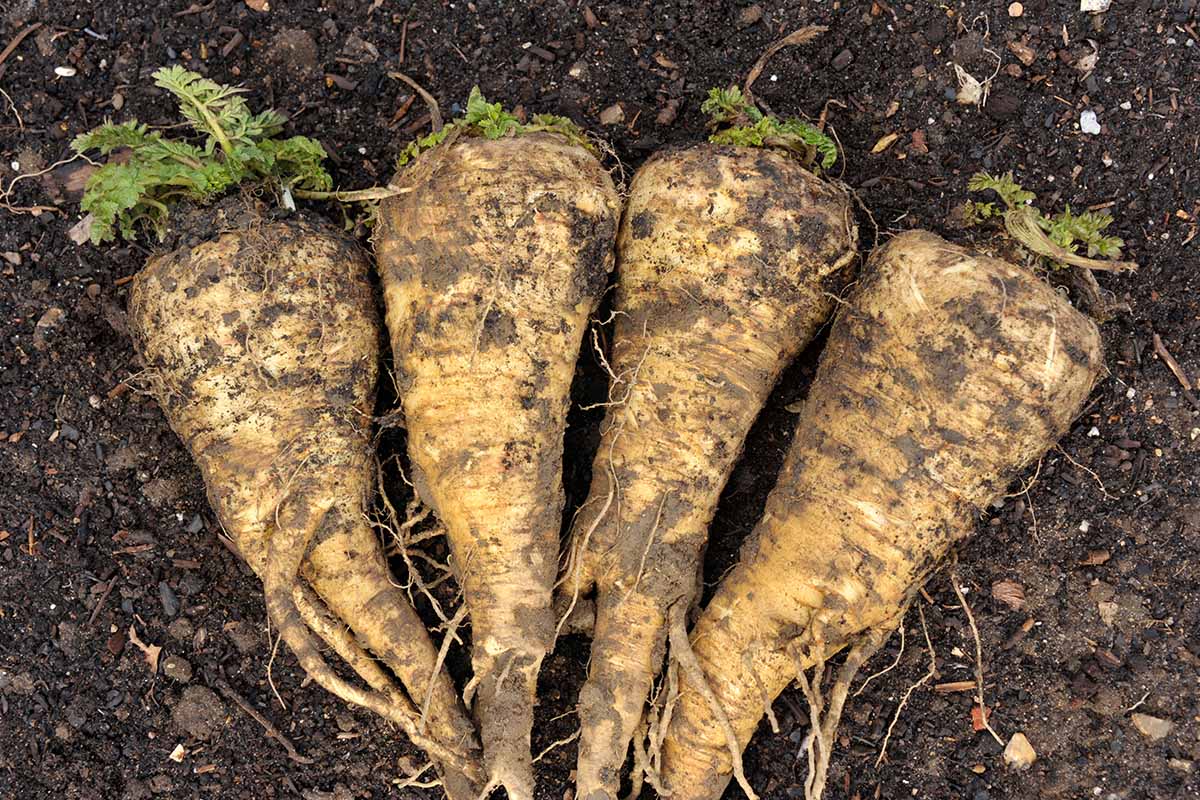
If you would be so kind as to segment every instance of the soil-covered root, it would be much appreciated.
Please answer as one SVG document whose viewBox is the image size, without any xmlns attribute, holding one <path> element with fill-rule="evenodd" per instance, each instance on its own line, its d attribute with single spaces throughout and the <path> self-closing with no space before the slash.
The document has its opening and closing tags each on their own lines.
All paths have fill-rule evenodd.
<svg viewBox="0 0 1200 800">
<path fill-rule="evenodd" d="M 611 180 L 590 152 L 554 133 L 530 133 L 518 136 L 459 138 L 425 153 L 392 181 L 412 191 L 383 203 L 375 239 L 416 492 L 444 523 L 472 626 L 473 698 L 490 783 L 504 786 L 513 800 L 531 798 L 534 784 L 529 750 L 537 674 L 555 636 L 551 597 L 556 570 L 564 495 L 561 480 L 562 448 L 570 386 L 587 319 L 597 305 L 612 265 L 619 201 Z"/>
<path fill-rule="evenodd" d="M 610 366 L 615 379 L 595 461 L 590 496 L 573 523 L 569 555 L 560 580 L 558 607 L 564 616 L 595 591 L 596 619 L 589 675 L 580 696 L 581 738 L 576 792 L 584 800 L 617 797 L 622 766 L 666 646 L 668 607 L 688 608 L 698 594 L 701 559 L 711 517 L 749 429 L 782 371 L 829 317 L 854 259 L 857 235 L 846 193 L 811 174 L 792 155 L 775 150 L 705 144 L 656 156 L 634 175 L 618 240 L 618 279 Z"/>
<path fill-rule="evenodd" d="M 1104 365 L 1097 327 L 1036 276 L 1007 262 L 974 255 L 929 233 L 915 232 L 899 235 L 873 255 L 854 296 L 835 323 L 776 488 L 769 496 L 762 519 L 743 547 L 739 565 L 724 579 L 690 636 L 710 688 L 733 729 L 738 750 L 745 747 L 764 712 L 764 695 L 771 701 L 798 674 L 841 649 L 868 642 L 897 622 L 901 610 L 953 543 L 973 531 L 975 517 L 1023 467 L 1039 457 L 1063 435 L 1084 404 Z M 685 675 L 664 745 L 662 778 L 677 800 L 705 800 L 719 797 L 732 775 L 728 739 L 703 696 Z"/>
<path fill-rule="evenodd" d="M 215 513 L 235 545 L 263 581 L 269 616 L 306 671 L 327 690 L 389 718 L 455 774 L 447 780 L 464 798 L 478 773 L 470 725 L 445 675 L 435 674 L 433 649 L 414 611 L 391 586 L 378 544 L 363 514 L 370 488 L 370 425 L 379 355 L 379 324 L 365 256 L 355 244 L 323 224 L 300 219 L 269 221 L 245 212 L 212 222 L 215 238 L 152 258 L 132 283 L 128 317 L 137 348 L 146 365 L 150 389 L 199 467 Z M 338 641 L 319 604 L 301 583 L 302 563 L 305 576 L 338 618 L 405 683 L 410 693 L 423 695 L 431 679 L 437 683 L 435 709 L 423 729 L 412 701 L 348 641 Z M 367 690 L 341 678 L 322 657 L 312 626 L 340 652 L 354 657 L 351 662 L 372 688 Z"/>
</svg>

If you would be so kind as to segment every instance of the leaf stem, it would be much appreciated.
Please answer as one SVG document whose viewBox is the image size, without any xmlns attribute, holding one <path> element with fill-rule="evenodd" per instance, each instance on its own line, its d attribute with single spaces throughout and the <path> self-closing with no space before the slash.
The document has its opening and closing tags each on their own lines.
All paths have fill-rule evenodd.
<svg viewBox="0 0 1200 800">
<path fill-rule="evenodd" d="M 194 106 L 202 115 L 210 131 L 228 158 L 235 158 L 235 152 L 231 142 L 221 126 L 217 118 L 213 116 L 207 105 L 199 102 L 195 98 L 185 95 L 179 95 Z"/>
<path fill-rule="evenodd" d="M 170 157 L 174 160 L 194 170 L 200 170 L 204 167 L 199 161 L 176 153 L 171 153 Z"/>
<path fill-rule="evenodd" d="M 1118 272 L 1125 271 L 1135 271 L 1139 265 L 1134 261 L 1099 260 L 1085 257 L 1060 246 L 1044 233 L 1038 223 L 1039 211 L 1029 206 L 1017 206 L 1009 209 L 1004 215 L 1005 227 L 1011 236 L 1031 251 L 1062 264 L 1067 264 L 1091 270 Z"/>
<path fill-rule="evenodd" d="M 406 194 L 412 191 L 412 187 L 403 187 L 384 186 L 348 191 L 326 191 L 295 189 L 291 190 L 293 196 L 301 199 L 318 200 L 336 200 L 342 202 L 355 202 L 385 199 L 396 196 Z"/>
</svg>

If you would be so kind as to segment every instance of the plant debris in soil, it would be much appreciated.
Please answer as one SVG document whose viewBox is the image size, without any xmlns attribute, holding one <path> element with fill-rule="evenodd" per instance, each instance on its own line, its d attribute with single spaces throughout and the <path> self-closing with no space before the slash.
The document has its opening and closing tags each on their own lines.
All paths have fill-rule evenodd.
<svg viewBox="0 0 1200 800">
<path fill-rule="evenodd" d="M 285 134 L 312 136 L 329 152 L 336 186 L 383 183 L 407 142 L 429 131 L 426 104 L 389 72 L 410 74 L 454 117 L 473 85 L 506 106 L 566 115 L 610 141 L 627 174 L 655 150 L 702 140 L 706 90 L 738 82 L 772 40 L 806 24 L 830 27 L 818 41 L 776 54 L 755 84 L 755 95 L 776 114 L 822 121 L 844 151 L 831 172 L 856 189 L 882 235 L 922 226 L 959 241 L 1000 235 L 953 222 L 974 172 L 1011 172 L 1049 208 L 1107 211 L 1139 272 L 1096 276 L 1115 313 L 1105 328 L 1109 374 L 1066 439 L 980 516 L 979 534 L 961 549 L 957 574 L 978 626 L 987 711 L 978 708 L 974 635 L 945 573 L 934 576 L 905 625 L 862 671 L 878 675 L 847 705 L 826 795 L 832 798 L 1184 797 L 1200 793 L 1200 411 L 1193 403 L 1200 373 L 1200 170 L 1200 10 L 1194 0 L 1129 0 L 1092 14 L 1076 3 L 702 2 L 313 2 L 71 3 L 13 0 L 0 13 L 0 330 L 0 796 L 25 798 L 270 797 L 341 798 L 430 795 L 431 789 L 394 788 L 424 762 L 388 725 L 307 685 L 289 653 L 274 654 L 256 581 L 223 544 L 195 469 L 155 405 L 136 389 L 136 365 L 123 321 L 126 283 L 147 255 L 138 244 L 94 249 L 71 240 L 90 163 L 67 160 L 71 139 L 108 118 L 166 124 L 174 104 L 149 76 L 173 64 L 247 88 L 254 107 L 275 107 L 288 117 Z M 771 488 L 817 357 L 810 351 L 784 376 L 754 430 L 716 518 L 705 568 L 710 587 L 731 564 Z M 745 755 L 746 773 L 763 798 L 803 797 L 805 716 L 801 694 L 789 689 L 774 706 L 780 733 L 763 728 Z M 568 636 L 543 669 L 534 752 L 570 737 L 588 649 Z M 576 505 L 586 492 L 599 414 L 574 411 L 566 442 L 566 491 Z M 541 758 L 539 797 L 557 800 L 569 791 L 576 750 L 568 742 Z M 585 353 L 575 388 L 580 402 L 604 397 L 602 370 Z M 381 455 L 403 451 L 402 433 L 387 432 Z M 448 665 L 462 681 L 469 663 L 456 647 Z M 398 476 L 388 488 L 399 509 L 409 496 Z M 980 85 L 962 103 L 963 73 Z M 455 593 L 447 581 L 434 591 L 448 605 Z M 864 247 L 877 229 L 863 213 Z M 430 559 L 446 558 L 435 538 Z"/>
</svg>

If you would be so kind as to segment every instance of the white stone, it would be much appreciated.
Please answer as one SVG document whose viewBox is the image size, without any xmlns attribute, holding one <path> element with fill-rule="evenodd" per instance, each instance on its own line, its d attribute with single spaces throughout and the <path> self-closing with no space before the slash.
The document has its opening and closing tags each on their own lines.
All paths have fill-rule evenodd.
<svg viewBox="0 0 1200 800">
<path fill-rule="evenodd" d="M 1171 733 L 1174 726 L 1171 721 L 1140 713 L 1131 714 L 1131 720 L 1135 728 L 1144 736 L 1153 741 L 1161 740 Z"/>
<path fill-rule="evenodd" d="M 1084 110 L 1080 116 L 1080 127 L 1083 133 L 1091 135 L 1097 135 L 1101 133 L 1101 126 L 1095 112 L 1091 110 Z"/>
<path fill-rule="evenodd" d="M 1006 764 L 1017 769 L 1027 769 L 1036 761 L 1037 755 L 1024 733 L 1018 732 L 1013 735 L 1004 750 L 1003 757 Z"/>
</svg>

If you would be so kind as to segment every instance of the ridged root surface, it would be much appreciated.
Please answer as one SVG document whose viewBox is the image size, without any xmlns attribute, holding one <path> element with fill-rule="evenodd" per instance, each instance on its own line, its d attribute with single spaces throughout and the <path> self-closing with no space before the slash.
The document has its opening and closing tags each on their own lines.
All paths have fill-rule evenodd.
<svg viewBox="0 0 1200 800">
<path fill-rule="evenodd" d="M 901 234 L 874 254 L 850 303 L 836 320 L 783 468 L 760 522 L 745 544 L 737 567 L 725 578 L 690 636 L 707 682 L 734 731 L 738 750 L 745 747 L 769 703 L 806 667 L 891 624 L 951 544 L 972 532 L 976 516 L 1022 469 L 1054 445 L 1080 411 L 1104 365 L 1098 329 L 1042 280 L 1018 266 L 973 254 L 926 232 Z M 684 676 L 664 746 L 662 778 L 676 800 L 709 800 L 720 796 L 732 774 L 728 739 L 696 684 Z"/>
<path fill-rule="evenodd" d="M 617 797 L 627 751 L 663 657 L 668 609 L 678 605 L 684 612 L 696 598 L 707 529 L 745 436 L 781 372 L 826 321 L 848 276 L 857 238 L 847 194 L 807 172 L 793 157 L 772 150 L 703 145 L 654 157 L 634 176 L 618 240 L 618 275 L 611 366 L 615 378 L 595 462 L 589 498 L 574 521 L 557 603 L 561 614 L 595 593 L 596 618 L 589 674 L 578 704 L 582 727 L 576 796 L 586 800 Z"/>
<path fill-rule="evenodd" d="M 609 177 L 591 154 L 555 135 L 538 133 L 495 140 L 467 139 L 431 151 L 395 179 L 413 191 L 382 203 L 376 246 L 416 491 L 444 523 L 472 625 L 474 711 L 479 722 L 489 780 L 506 788 L 512 800 L 527 800 L 533 793 L 530 740 L 537 674 L 555 634 L 551 604 L 564 499 L 561 478 L 563 437 L 570 387 L 588 315 L 596 308 L 612 265 L 619 201 Z"/>
<path fill-rule="evenodd" d="M 395 722 L 441 761 L 459 797 L 466 797 L 478 774 L 472 728 L 446 674 L 434 671 L 436 656 L 419 617 L 392 585 L 378 543 L 363 513 L 369 491 L 370 425 L 379 355 L 379 324 L 363 251 L 328 226 L 300 219 L 268 222 L 247 211 L 234 219 L 218 218 L 212 228 L 225 231 L 213 239 L 152 258 L 132 284 L 128 317 L 149 387 L 201 471 L 211 504 L 224 530 L 263 581 L 268 611 L 281 636 L 316 681 L 342 698 L 369 708 Z M 348 658 L 372 688 L 367 690 L 342 679 L 324 660 L 310 626 L 323 621 L 323 637 Z M 412 704 L 363 649 L 371 649 L 416 696 L 423 697 L 432 678 L 435 698 L 423 729 Z M 309 582 L 337 618 L 333 623 L 299 581 L 302 565 Z M 338 623 L 350 626 L 359 640 L 334 635 Z"/>
</svg>

